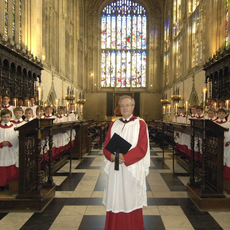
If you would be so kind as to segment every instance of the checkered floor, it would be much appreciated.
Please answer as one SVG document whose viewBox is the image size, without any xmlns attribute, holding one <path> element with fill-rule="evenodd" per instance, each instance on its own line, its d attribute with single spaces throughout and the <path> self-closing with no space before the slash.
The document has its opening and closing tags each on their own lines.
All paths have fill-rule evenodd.
<svg viewBox="0 0 230 230">
<path fill-rule="evenodd" d="M 82 160 L 72 160 L 72 175 L 69 174 L 69 162 L 54 175 L 54 181 L 57 185 L 55 198 L 42 213 L 18 212 L 0 213 L 0 230 L 14 230 L 18 229 L 25 230 L 61 230 L 65 229 L 72 230 L 103 230 L 105 221 L 105 208 L 102 204 L 102 200 L 105 183 L 105 174 L 103 170 L 103 154 L 101 149 L 93 149 L 90 153 L 85 155 Z M 162 160 L 162 149 L 158 147 L 151 147 L 151 163 L 150 172 L 147 178 L 148 207 L 143 208 L 145 228 L 147 230 L 222 230 L 230 230 L 230 212 L 200 212 L 189 198 L 188 199 L 186 184 L 189 178 L 188 174 L 177 164 L 175 164 L 175 174 L 172 173 L 172 154 L 170 150 L 166 150 L 164 163 Z"/>
</svg>

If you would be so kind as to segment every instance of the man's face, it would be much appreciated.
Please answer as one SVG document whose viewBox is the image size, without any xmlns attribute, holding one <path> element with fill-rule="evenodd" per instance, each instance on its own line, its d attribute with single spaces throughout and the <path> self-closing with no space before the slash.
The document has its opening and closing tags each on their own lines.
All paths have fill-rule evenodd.
<svg viewBox="0 0 230 230">
<path fill-rule="evenodd" d="M 11 115 L 9 114 L 4 114 L 6 115 L 2 115 L 2 117 L 1 117 L 3 122 L 8 123 L 11 119 Z"/>
<path fill-rule="evenodd" d="M 21 111 L 16 111 L 14 114 L 16 119 L 20 119 L 23 115 L 23 112 Z"/>
<path fill-rule="evenodd" d="M 121 100 L 120 104 L 120 108 L 122 116 L 126 119 L 128 119 L 133 113 L 134 107 L 131 102 L 131 99 L 129 98 L 125 98 Z"/>
<path fill-rule="evenodd" d="M 225 113 L 221 111 L 222 112 L 218 112 L 217 114 L 220 119 L 224 119 L 226 117 L 226 113 Z"/>
<path fill-rule="evenodd" d="M 215 115 L 216 114 L 212 111 L 208 111 L 208 116 L 209 118 L 213 118 Z"/>
<path fill-rule="evenodd" d="M 25 117 L 28 119 L 32 117 L 33 115 L 32 111 L 30 110 L 25 112 Z"/>
<path fill-rule="evenodd" d="M 9 97 L 6 96 L 2 98 L 2 101 L 3 105 L 8 105 L 10 101 Z"/>
</svg>

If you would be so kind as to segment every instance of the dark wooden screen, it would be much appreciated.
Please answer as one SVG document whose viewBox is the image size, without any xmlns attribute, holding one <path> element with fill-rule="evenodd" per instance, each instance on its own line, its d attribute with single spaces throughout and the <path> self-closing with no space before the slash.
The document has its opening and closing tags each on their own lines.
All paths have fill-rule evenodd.
<svg viewBox="0 0 230 230">
<path fill-rule="evenodd" d="M 35 82 L 37 81 L 41 82 L 41 76 L 42 64 L 36 60 L 27 52 L 23 54 L 20 54 L 9 48 L 1 44 L 0 45 L 0 93 L 1 95 L 5 94 L 9 94 L 11 98 L 26 97 L 36 95 L 35 86 Z"/>
</svg>

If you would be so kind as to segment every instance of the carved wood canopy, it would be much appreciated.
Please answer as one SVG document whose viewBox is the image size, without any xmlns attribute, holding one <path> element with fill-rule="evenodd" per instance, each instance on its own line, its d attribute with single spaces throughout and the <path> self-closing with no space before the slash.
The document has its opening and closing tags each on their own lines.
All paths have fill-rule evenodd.
<svg viewBox="0 0 230 230">
<path fill-rule="evenodd" d="M 24 54 L 20 54 L 6 46 L 0 44 L 0 95 L 7 94 L 12 98 L 15 97 L 27 97 L 35 95 L 35 82 L 37 81 L 41 82 L 41 76 L 42 64 L 36 60 L 34 60 L 33 55 L 27 51 Z"/>
<path fill-rule="evenodd" d="M 225 50 L 221 52 L 220 51 L 215 54 L 212 58 L 209 58 L 204 66 L 205 73 L 206 79 L 206 84 L 210 83 L 211 89 L 211 97 L 219 100 L 221 98 L 226 99 L 230 99 L 230 75 L 229 71 L 230 67 L 230 50 Z"/>
</svg>

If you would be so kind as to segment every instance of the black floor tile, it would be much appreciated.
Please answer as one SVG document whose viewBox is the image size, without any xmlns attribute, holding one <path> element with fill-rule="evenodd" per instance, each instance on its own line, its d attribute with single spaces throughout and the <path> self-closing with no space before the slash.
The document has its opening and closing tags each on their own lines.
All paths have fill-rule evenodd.
<svg viewBox="0 0 230 230">
<path fill-rule="evenodd" d="M 105 222 L 105 216 L 99 216 L 101 215 L 94 216 L 86 215 L 88 216 L 84 216 L 82 220 L 78 230 L 104 230 Z"/>
<path fill-rule="evenodd" d="M 20 229 L 21 230 L 29 230 L 33 229 L 38 230 L 48 230 L 51 226 L 54 221 L 60 212 L 63 207 L 63 205 L 51 205 L 51 204 L 41 213 L 34 213 L 29 219 Z"/>
<path fill-rule="evenodd" d="M 60 184 L 62 185 L 56 186 L 56 191 L 74 191 L 78 184 L 81 180 L 84 175 L 84 173 L 71 173 L 73 174 L 68 174 L 68 177 Z"/>
<path fill-rule="evenodd" d="M 4 218 L 8 213 L 0 213 L 0 220 Z"/>
<path fill-rule="evenodd" d="M 197 230 L 197 229 L 202 230 L 200 229 L 209 230 L 222 230 L 222 229 L 218 223 L 214 220 L 212 216 L 207 213 L 207 215 L 187 215 L 188 220 L 189 220 L 193 227 L 193 228 Z"/>
<path fill-rule="evenodd" d="M 151 160 L 154 164 L 154 166 L 150 166 L 150 169 L 169 169 L 169 167 L 163 162 L 161 158 L 151 158 Z"/>
<path fill-rule="evenodd" d="M 178 175 L 177 174 L 169 173 L 162 173 L 161 176 L 164 180 L 171 192 L 172 191 L 187 191 L 187 187 L 181 182 L 182 181 L 178 179 Z"/>
<path fill-rule="evenodd" d="M 105 173 L 101 173 L 98 178 L 97 182 L 95 186 L 94 191 L 104 191 L 105 185 L 106 187 L 107 174 Z"/>
<path fill-rule="evenodd" d="M 90 198 L 70 198 L 66 201 L 66 205 L 89 205 Z"/>
<path fill-rule="evenodd" d="M 81 162 L 75 169 L 87 169 L 92 168 L 90 166 L 94 160 L 96 158 L 83 158 Z"/>
<path fill-rule="evenodd" d="M 100 151 L 90 151 L 92 152 L 88 153 L 88 155 L 93 156 L 97 156 L 98 155 Z"/>
<path fill-rule="evenodd" d="M 165 230 L 165 229 L 164 225 L 160 216 L 144 216 L 144 222 L 145 230 Z"/>
<path fill-rule="evenodd" d="M 169 206 L 170 205 L 178 205 L 177 200 L 173 198 L 147 198 L 147 204 L 150 205 L 155 206 L 153 205 L 157 206 L 161 205 L 161 206 L 165 205 Z"/>
</svg>

